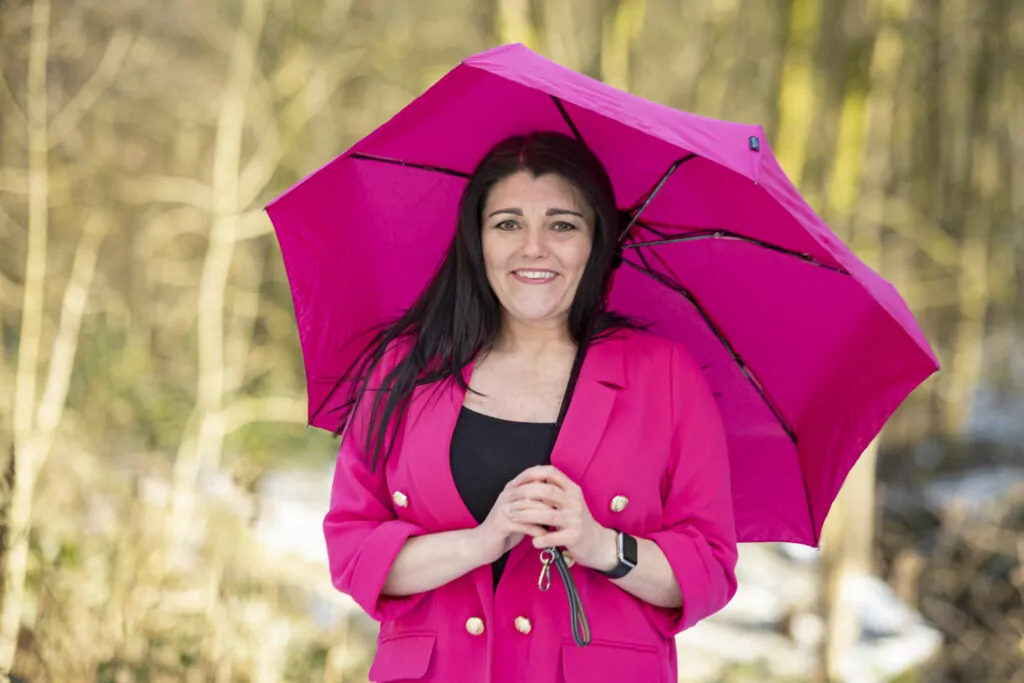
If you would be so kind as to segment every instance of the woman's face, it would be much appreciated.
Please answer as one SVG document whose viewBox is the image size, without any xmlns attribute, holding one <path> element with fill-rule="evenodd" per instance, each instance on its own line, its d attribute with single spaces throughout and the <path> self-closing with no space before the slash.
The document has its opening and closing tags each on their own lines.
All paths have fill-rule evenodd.
<svg viewBox="0 0 1024 683">
<path fill-rule="evenodd" d="M 535 177 L 527 172 L 518 172 L 493 186 L 485 203 L 482 219 L 482 243 L 487 279 L 509 319 L 530 326 L 545 326 L 565 323 L 592 249 L 595 213 L 575 187 L 561 176 L 550 174 Z"/>
</svg>

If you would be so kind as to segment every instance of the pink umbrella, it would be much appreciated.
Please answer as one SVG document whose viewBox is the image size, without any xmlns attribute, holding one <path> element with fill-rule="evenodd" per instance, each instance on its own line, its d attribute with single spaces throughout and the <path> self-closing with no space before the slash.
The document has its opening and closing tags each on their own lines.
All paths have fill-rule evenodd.
<svg viewBox="0 0 1024 683">
<path fill-rule="evenodd" d="M 506 45 L 468 58 L 392 119 L 267 206 L 279 240 L 292 292 L 306 368 L 311 425 L 329 429 L 340 398 L 333 390 L 359 349 L 353 342 L 369 328 L 409 306 L 433 273 L 454 234 L 459 197 L 468 175 L 493 143 L 512 135 L 547 129 L 579 137 L 593 150 L 609 170 L 619 205 L 639 216 L 629 233 L 623 265 L 616 273 L 610 303 L 613 309 L 653 323 L 652 331 L 685 343 L 704 368 L 726 424 L 738 536 L 741 541 L 787 541 L 817 546 L 823 520 L 852 465 L 900 403 L 939 366 L 913 317 L 894 288 L 855 257 L 804 201 L 779 166 L 760 127 L 709 119 L 678 111 L 617 90 L 543 58 L 520 45 Z"/>
</svg>

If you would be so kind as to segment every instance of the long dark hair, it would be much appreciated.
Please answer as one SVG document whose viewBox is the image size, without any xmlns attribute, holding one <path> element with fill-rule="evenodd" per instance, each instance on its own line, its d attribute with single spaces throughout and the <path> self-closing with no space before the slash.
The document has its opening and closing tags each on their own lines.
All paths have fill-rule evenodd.
<svg viewBox="0 0 1024 683">
<path fill-rule="evenodd" d="M 627 218 L 617 210 L 612 184 L 601 162 L 589 148 L 572 138 L 557 133 L 536 132 L 529 135 L 511 137 L 495 145 L 478 164 L 461 196 L 457 231 L 437 272 L 412 306 L 396 320 L 381 326 L 342 378 L 341 386 L 347 387 L 339 433 L 365 396 L 372 375 L 384 356 L 396 343 L 410 349 L 373 389 L 373 400 L 365 430 L 365 453 L 374 469 L 382 452 L 386 461 L 415 387 L 451 380 L 467 391 L 463 370 L 478 354 L 491 348 L 501 331 L 502 309 L 486 277 L 481 234 L 483 208 L 493 185 L 522 170 L 536 177 L 555 173 L 570 182 L 590 204 L 595 214 L 592 249 L 568 315 L 569 333 L 578 346 L 589 332 L 592 339 L 626 327 L 638 326 L 630 320 L 605 309 L 608 282 L 620 256 L 618 238 Z M 384 447 L 389 430 L 392 438 Z"/>
</svg>

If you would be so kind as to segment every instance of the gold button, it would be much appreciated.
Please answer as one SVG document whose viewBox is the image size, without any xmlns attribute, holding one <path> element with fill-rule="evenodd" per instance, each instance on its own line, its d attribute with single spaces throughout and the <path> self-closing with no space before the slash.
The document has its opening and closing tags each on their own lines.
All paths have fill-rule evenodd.
<svg viewBox="0 0 1024 683">
<path fill-rule="evenodd" d="M 515 618 L 514 622 L 516 630 L 523 634 L 529 634 L 532 629 L 531 621 L 527 617 L 519 616 Z"/>
<path fill-rule="evenodd" d="M 627 497 L 622 495 L 617 495 L 612 498 L 610 504 L 610 509 L 614 512 L 620 512 L 624 510 L 627 506 L 629 501 Z"/>
<path fill-rule="evenodd" d="M 405 508 L 408 504 L 408 498 L 403 492 L 399 491 L 395 491 L 392 496 L 394 504 L 400 507 Z"/>
<path fill-rule="evenodd" d="M 484 624 L 481 618 L 475 617 L 467 619 L 466 626 L 467 632 L 476 637 L 484 633 Z"/>
</svg>

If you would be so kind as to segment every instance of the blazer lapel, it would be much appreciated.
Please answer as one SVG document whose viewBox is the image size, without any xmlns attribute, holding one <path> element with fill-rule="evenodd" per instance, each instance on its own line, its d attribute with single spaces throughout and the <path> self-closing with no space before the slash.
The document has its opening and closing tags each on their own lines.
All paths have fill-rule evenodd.
<svg viewBox="0 0 1024 683">
<path fill-rule="evenodd" d="M 551 454 L 551 464 L 561 470 L 575 482 L 581 481 L 596 451 L 610 416 L 617 392 L 616 388 L 581 374 L 567 413 Z"/>
<path fill-rule="evenodd" d="M 419 500 L 419 512 L 433 521 L 435 531 L 473 528 L 478 524 L 462 499 L 454 482 L 450 464 L 451 439 L 465 396 L 465 392 L 453 381 L 439 385 L 416 388 L 410 401 L 405 431 L 403 449 L 407 455 L 411 483 Z M 493 586 L 490 566 L 481 566 L 469 574 L 486 612 L 490 610 Z M 472 370 L 472 364 L 465 369 L 463 376 L 468 383 Z M 485 615 L 489 620 L 492 614 Z"/>
<path fill-rule="evenodd" d="M 622 339 L 617 336 L 593 343 L 587 352 L 574 393 L 551 455 L 551 463 L 577 482 L 582 480 L 604 434 L 618 391 L 626 386 Z"/>
<path fill-rule="evenodd" d="M 407 414 L 403 448 L 408 464 L 412 484 L 419 499 L 419 511 L 434 521 L 436 527 L 431 531 L 437 531 L 476 527 L 476 521 L 464 503 L 455 485 L 450 466 L 450 447 L 452 434 L 466 393 L 453 381 L 444 384 L 419 387 L 413 393 Z M 471 370 L 469 366 L 465 374 L 467 381 Z"/>
</svg>

